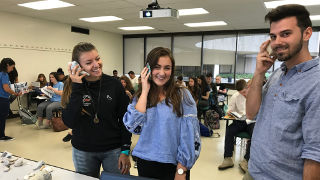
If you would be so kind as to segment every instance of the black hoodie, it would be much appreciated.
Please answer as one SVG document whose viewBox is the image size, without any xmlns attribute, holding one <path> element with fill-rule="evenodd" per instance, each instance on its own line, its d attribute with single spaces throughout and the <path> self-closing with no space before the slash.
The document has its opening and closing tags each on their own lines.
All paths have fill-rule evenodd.
<svg viewBox="0 0 320 180">
<path fill-rule="evenodd" d="M 128 100 L 123 87 L 119 81 L 107 75 L 103 74 L 100 80 L 93 82 L 88 82 L 83 77 L 83 83 L 72 83 L 72 93 L 65 109 L 63 109 L 62 118 L 64 122 L 72 131 L 73 136 L 71 142 L 74 148 L 84 151 L 91 152 L 102 152 L 122 147 L 121 150 L 129 150 L 131 143 L 131 133 L 127 131 L 123 123 L 123 116 L 127 110 Z M 99 123 L 94 123 L 94 117 L 97 110 L 98 112 Z M 100 91 L 100 98 L 98 103 L 99 89 Z"/>
</svg>

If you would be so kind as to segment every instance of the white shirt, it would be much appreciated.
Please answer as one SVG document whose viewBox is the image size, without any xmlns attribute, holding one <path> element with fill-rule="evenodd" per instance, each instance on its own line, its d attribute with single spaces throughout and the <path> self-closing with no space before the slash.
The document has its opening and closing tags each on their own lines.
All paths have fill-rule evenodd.
<svg viewBox="0 0 320 180">
<path fill-rule="evenodd" d="M 228 105 L 228 112 L 236 112 L 242 116 L 246 114 L 246 98 L 238 92 L 234 93 L 236 94 L 233 94 Z M 254 120 L 246 119 L 246 123 L 249 124 L 256 122 Z"/>
<path fill-rule="evenodd" d="M 135 91 L 137 91 L 138 87 L 138 82 L 139 84 L 138 79 L 138 78 L 136 75 L 135 78 L 131 79 L 131 77 L 129 78 Z"/>
<path fill-rule="evenodd" d="M 246 98 L 238 92 L 237 92 L 233 94 L 231 98 L 229 103 L 228 104 L 228 112 L 236 112 L 241 115 L 241 116 L 246 114 Z"/>
</svg>

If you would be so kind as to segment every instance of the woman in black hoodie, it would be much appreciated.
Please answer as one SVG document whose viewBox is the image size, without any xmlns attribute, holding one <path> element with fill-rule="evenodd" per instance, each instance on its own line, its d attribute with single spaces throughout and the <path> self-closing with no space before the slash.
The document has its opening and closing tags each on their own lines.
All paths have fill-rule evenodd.
<svg viewBox="0 0 320 180">
<path fill-rule="evenodd" d="M 62 99 L 64 107 L 62 117 L 65 124 L 72 129 L 73 162 L 75 166 L 76 172 L 99 178 L 101 164 L 105 172 L 128 174 L 131 166 L 129 158 L 129 153 L 131 142 L 131 135 L 126 129 L 123 124 L 122 119 L 128 104 L 128 99 L 120 82 L 110 76 L 103 74 L 102 69 L 102 61 L 95 46 L 90 43 L 80 43 L 74 47 L 72 55 L 72 61 L 79 63 L 81 68 L 78 69 L 79 65 L 75 66 L 72 70 L 70 64 L 68 69 L 69 73 L 69 88 L 65 88 Z M 79 71 L 86 71 L 89 75 L 82 73 Z"/>
</svg>

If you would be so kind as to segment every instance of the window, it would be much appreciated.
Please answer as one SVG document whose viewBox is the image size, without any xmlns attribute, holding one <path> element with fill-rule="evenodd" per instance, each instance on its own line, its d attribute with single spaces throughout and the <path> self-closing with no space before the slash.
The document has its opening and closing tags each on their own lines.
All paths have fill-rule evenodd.
<svg viewBox="0 0 320 180">
<path fill-rule="evenodd" d="M 265 33 L 263 34 L 240 34 L 238 38 L 237 58 L 236 67 L 236 80 L 241 79 L 252 79 L 256 66 L 256 59 L 257 55 L 260 50 L 260 47 L 263 42 L 269 39 L 269 34 Z M 268 77 L 272 72 L 273 67 L 272 67 L 267 71 L 266 76 Z"/>
<path fill-rule="evenodd" d="M 234 64 L 235 60 L 236 42 L 236 37 L 235 33 L 230 35 L 210 35 L 204 36 L 203 57 L 203 74 L 212 73 L 214 78 L 219 75 L 221 78 L 222 83 L 234 83 L 233 79 L 234 75 Z"/>
<path fill-rule="evenodd" d="M 201 41 L 202 37 L 200 36 L 177 36 L 179 37 L 174 37 L 174 44 L 173 53 L 175 60 L 176 66 L 175 75 L 177 76 L 181 75 L 185 78 L 183 79 L 188 79 L 188 77 L 194 77 L 200 75 L 201 67 Z"/>
<path fill-rule="evenodd" d="M 136 75 L 139 75 L 144 66 L 144 39 L 142 38 L 126 38 L 124 42 L 124 74 L 129 73 L 127 72 L 131 71 L 135 72 Z"/>
</svg>

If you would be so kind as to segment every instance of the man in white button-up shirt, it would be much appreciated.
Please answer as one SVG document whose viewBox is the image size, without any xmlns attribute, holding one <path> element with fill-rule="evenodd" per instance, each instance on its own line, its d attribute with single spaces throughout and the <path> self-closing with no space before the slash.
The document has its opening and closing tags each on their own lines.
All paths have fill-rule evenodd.
<svg viewBox="0 0 320 180">
<path fill-rule="evenodd" d="M 217 168 L 220 170 L 224 170 L 233 167 L 234 165 L 232 158 L 234 147 L 234 138 L 238 133 L 242 132 L 246 132 L 251 136 L 253 131 L 254 125 L 254 123 L 248 123 L 245 121 L 240 121 L 235 120 L 233 123 L 226 128 L 225 141 L 224 156 L 224 160 L 220 166 Z M 236 82 L 236 87 L 237 93 L 233 94 L 228 105 L 228 112 L 226 113 L 230 114 L 231 112 L 235 112 L 241 116 L 245 115 L 246 111 L 246 98 L 249 86 L 251 82 L 250 80 L 247 84 L 244 79 L 241 79 Z M 247 171 L 248 167 L 248 162 L 250 155 L 250 142 L 249 140 L 245 156 L 244 155 L 244 160 L 239 164 L 241 168 L 243 171 Z"/>
</svg>

